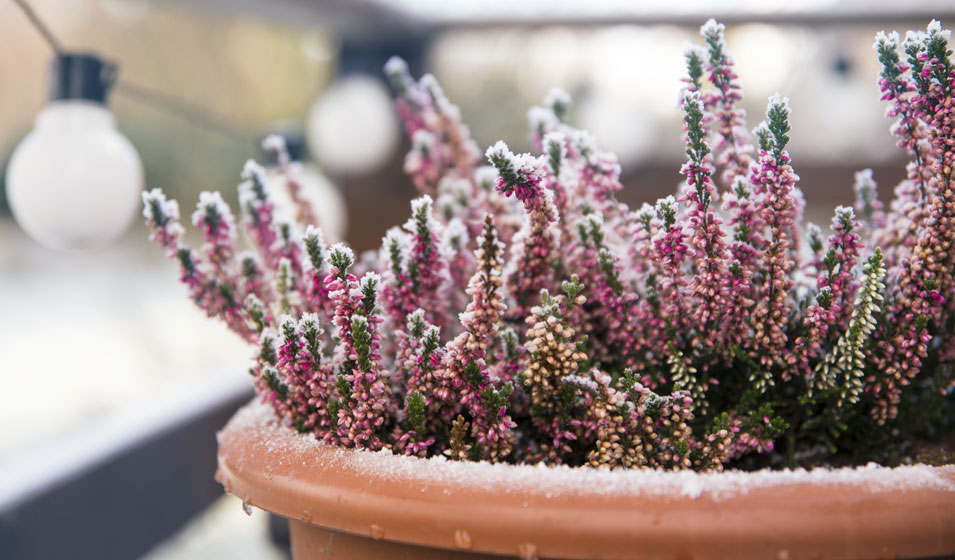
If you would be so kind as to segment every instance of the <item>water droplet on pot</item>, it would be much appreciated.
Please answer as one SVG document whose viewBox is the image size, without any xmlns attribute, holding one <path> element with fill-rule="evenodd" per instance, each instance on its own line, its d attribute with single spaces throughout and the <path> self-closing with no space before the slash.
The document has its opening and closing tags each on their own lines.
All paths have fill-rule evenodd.
<svg viewBox="0 0 955 560">
<path fill-rule="evenodd" d="M 382 527 L 376 524 L 372 524 L 370 527 L 370 534 L 374 539 L 379 540 L 384 537 L 385 531 Z"/>
<path fill-rule="evenodd" d="M 791 556 L 790 552 L 786 549 L 781 549 L 777 552 L 776 556 L 777 560 L 790 560 Z"/>
<path fill-rule="evenodd" d="M 538 560 L 539 556 L 539 552 L 537 546 L 531 543 L 523 543 L 518 548 L 518 553 L 521 560 Z"/>
<path fill-rule="evenodd" d="M 311 523 L 313 518 L 311 513 L 310 510 L 306 510 L 302 512 L 302 520 L 303 520 L 307 523 Z"/>
<path fill-rule="evenodd" d="M 454 543 L 457 548 L 466 549 L 470 549 L 472 545 L 472 541 L 470 536 L 468 532 L 460 529 L 455 531 L 454 539 Z"/>
<path fill-rule="evenodd" d="M 242 508 L 246 515 L 251 517 L 252 513 L 252 509 L 251 504 L 243 500 L 242 504 Z"/>
</svg>

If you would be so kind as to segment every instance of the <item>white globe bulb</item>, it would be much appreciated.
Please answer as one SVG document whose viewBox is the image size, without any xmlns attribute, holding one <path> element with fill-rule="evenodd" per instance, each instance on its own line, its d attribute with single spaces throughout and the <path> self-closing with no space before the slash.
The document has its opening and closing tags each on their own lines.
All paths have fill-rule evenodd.
<svg viewBox="0 0 955 560">
<path fill-rule="evenodd" d="M 314 158 L 330 171 L 346 173 L 367 173 L 381 167 L 396 150 L 399 140 L 398 125 L 389 94 L 380 80 L 365 75 L 352 75 L 339 79 L 320 95 L 311 108 L 307 119 L 306 136 Z"/>
<path fill-rule="evenodd" d="M 18 145 L 9 162 L 6 179 L 7 197 L 16 222 L 35 240 L 48 247 L 61 250 L 89 250 L 106 246 L 121 236 L 130 225 L 139 207 L 139 197 L 143 187 L 143 167 L 135 148 L 116 128 L 114 116 L 101 104 L 80 100 L 53 101 L 38 114 L 34 129 Z"/>
</svg>

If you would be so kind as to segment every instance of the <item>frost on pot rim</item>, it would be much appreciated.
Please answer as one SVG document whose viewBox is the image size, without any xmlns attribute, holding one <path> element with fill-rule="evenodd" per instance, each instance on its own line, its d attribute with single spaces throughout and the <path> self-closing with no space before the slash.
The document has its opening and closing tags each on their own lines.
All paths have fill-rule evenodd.
<svg viewBox="0 0 955 560">
<path fill-rule="evenodd" d="M 414 456 L 503 463 L 709 471 L 824 464 L 890 463 L 911 458 L 913 442 L 951 430 L 955 371 L 955 208 L 952 129 L 954 76 L 947 32 L 933 21 L 924 32 L 877 35 L 875 47 L 883 68 L 879 82 L 899 145 L 911 159 L 891 207 L 881 207 L 871 171 L 856 175 L 856 206 L 836 208 L 828 238 L 814 225 L 802 226 L 803 198 L 788 150 L 790 105 L 780 95 L 770 97 L 764 121 L 750 134 L 738 105 L 742 94 L 720 25 L 712 20 L 702 27 L 704 47 L 687 47 L 682 103 L 686 157 L 679 193 L 633 210 L 615 199 L 621 169 L 614 155 L 600 150 L 593 137 L 568 123 L 571 99 L 556 89 L 528 113 L 535 154 L 513 154 L 502 141 L 486 150 L 487 168 L 456 108 L 429 74 L 415 81 L 401 60 L 391 59 L 385 69 L 397 95 L 396 106 L 413 144 L 404 166 L 423 196 L 412 202 L 409 222 L 386 233 L 381 249 L 357 256 L 343 244 L 328 245 L 318 224 L 298 223 L 278 214 L 270 189 L 289 187 L 304 216 L 317 216 L 295 192 L 297 165 L 286 161 L 277 182 L 270 182 L 257 163 L 248 163 L 239 186 L 241 217 L 237 222 L 218 194 L 203 193 L 192 220 L 206 240 L 197 250 L 183 244 L 178 205 L 156 190 L 144 194 L 144 214 L 153 239 L 181 264 L 181 277 L 197 304 L 257 347 L 251 372 L 257 391 L 285 423 L 328 444 Z M 234 244 L 241 228 L 254 250 L 238 253 Z"/>
<path fill-rule="evenodd" d="M 890 468 L 871 465 L 854 468 L 708 473 L 639 469 L 614 471 L 539 464 L 519 466 L 398 456 L 384 449 L 376 452 L 326 445 L 281 423 L 265 403 L 254 402 L 239 411 L 219 435 L 219 481 L 245 502 L 292 519 L 292 550 L 294 558 L 411 558 L 416 560 L 518 557 L 525 559 L 692 559 L 929 558 L 955 551 L 955 466 L 914 465 Z"/>
</svg>

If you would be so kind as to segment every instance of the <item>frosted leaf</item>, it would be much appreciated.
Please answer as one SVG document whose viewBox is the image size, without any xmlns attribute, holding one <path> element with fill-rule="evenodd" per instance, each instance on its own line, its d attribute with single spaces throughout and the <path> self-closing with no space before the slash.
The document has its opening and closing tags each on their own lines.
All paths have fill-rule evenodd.
<svg viewBox="0 0 955 560">
<path fill-rule="evenodd" d="M 359 287 L 362 292 L 372 288 L 376 293 L 379 288 L 381 280 L 381 276 L 377 272 L 369 271 L 359 280 Z"/>
<path fill-rule="evenodd" d="M 245 164 L 241 176 L 243 179 L 250 180 L 256 175 L 263 176 L 265 172 L 264 168 L 252 159 L 248 159 Z"/>
<path fill-rule="evenodd" d="M 636 211 L 635 216 L 638 221 L 643 222 L 648 222 L 653 219 L 656 215 L 654 208 L 650 204 L 645 202 L 642 205 L 639 210 Z"/>
<path fill-rule="evenodd" d="M 474 179 L 477 185 L 486 190 L 491 190 L 499 177 L 496 169 L 492 166 L 485 165 L 476 168 L 474 172 Z"/>
<path fill-rule="evenodd" d="M 440 85 L 434 76 L 430 74 L 426 74 L 421 77 L 420 82 L 421 86 L 425 88 L 430 94 L 436 106 L 440 112 L 450 117 L 454 120 L 460 120 L 460 112 L 458 107 L 449 101 Z"/>
<path fill-rule="evenodd" d="M 900 42 L 900 36 L 897 30 L 887 34 L 884 30 L 877 32 L 873 46 L 874 49 L 878 50 L 883 43 L 892 48 L 897 48 Z"/>
<path fill-rule="evenodd" d="M 790 101 L 788 97 L 781 96 L 777 91 L 776 93 L 769 97 L 768 107 L 780 107 L 784 110 L 787 115 L 790 115 L 791 113 Z"/>
<path fill-rule="evenodd" d="M 280 152 L 286 150 L 286 144 L 285 139 L 280 135 L 274 134 L 270 134 L 263 139 L 261 145 L 263 150 L 273 152 Z"/>
<path fill-rule="evenodd" d="M 391 56 L 384 66 L 384 72 L 388 75 L 398 75 L 408 73 L 408 68 L 407 63 L 401 58 L 397 56 Z"/>
<path fill-rule="evenodd" d="M 835 210 L 832 225 L 833 230 L 838 231 L 843 228 L 844 224 L 853 224 L 856 219 L 855 210 L 851 207 L 840 205 Z"/>
<path fill-rule="evenodd" d="M 908 30 L 903 43 L 903 47 L 906 47 L 911 44 L 916 43 L 922 43 L 926 37 L 926 35 L 924 32 L 913 30 Z"/>
<path fill-rule="evenodd" d="M 532 106 L 527 113 L 528 123 L 531 131 L 538 132 L 543 132 L 557 127 L 560 121 L 551 109 L 539 106 Z"/>
<path fill-rule="evenodd" d="M 705 37 L 722 37 L 725 31 L 725 26 L 717 22 L 715 19 L 711 18 L 702 25 L 700 29 L 701 35 Z"/>
<path fill-rule="evenodd" d="M 873 171 L 870 167 L 856 172 L 854 176 L 854 189 L 858 195 L 864 192 L 872 192 L 875 188 L 875 182 L 873 176 Z"/>
<path fill-rule="evenodd" d="M 411 202 L 412 214 L 411 218 L 404 224 L 404 228 L 409 232 L 421 236 L 432 234 L 437 235 L 441 233 L 442 229 L 442 225 L 433 218 L 433 200 L 429 195 L 425 194 Z"/>
<path fill-rule="evenodd" d="M 589 379 L 579 375 L 569 375 L 562 378 L 562 382 L 585 390 L 595 394 L 599 392 L 600 388 L 598 384 L 593 379 Z"/>
<path fill-rule="evenodd" d="M 926 29 L 928 36 L 932 36 L 937 34 L 942 36 L 946 41 L 950 39 L 951 34 L 951 30 L 944 30 L 941 28 L 941 24 L 939 20 L 933 19 L 928 25 Z"/>
<path fill-rule="evenodd" d="M 446 224 L 443 234 L 443 238 L 446 245 L 457 250 L 465 250 L 467 246 L 469 239 L 467 228 L 463 221 L 459 217 L 454 217 Z"/>
<path fill-rule="evenodd" d="M 156 216 L 153 215 L 154 205 L 162 214 L 167 221 L 177 221 L 180 217 L 178 201 L 167 199 L 160 188 L 155 188 L 141 193 L 142 200 L 144 204 L 143 216 L 148 219 L 152 219 Z"/>
<path fill-rule="evenodd" d="M 493 160 L 498 158 L 503 159 L 507 159 L 513 161 L 514 155 L 509 149 L 507 144 L 503 140 L 498 140 L 495 144 L 489 147 L 486 151 L 485 156 L 489 159 Z"/>
<path fill-rule="evenodd" d="M 289 314 L 283 313 L 280 317 L 279 323 L 280 327 L 283 331 L 289 330 L 293 332 L 297 332 L 298 328 L 298 322 Z"/>
<path fill-rule="evenodd" d="M 224 201 L 219 191 L 214 192 L 202 191 L 199 196 L 199 200 L 196 211 L 192 214 L 192 220 L 199 228 L 207 216 L 219 218 L 225 226 L 225 231 L 230 239 L 236 238 L 235 221 L 231 209 Z M 221 225 L 216 233 L 223 231 Z"/>
<path fill-rule="evenodd" d="M 349 266 L 354 263 L 354 253 L 348 246 L 340 242 L 333 245 L 330 250 L 326 260 L 330 265 L 335 266 L 335 261 L 341 261 L 346 262 Z"/>
<path fill-rule="evenodd" d="M 552 108 L 559 105 L 568 108 L 573 107 L 573 100 L 570 94 L 562 88 L 556 87 L 550 89 L 543 100 L 544 106 Z"/>
<path fill-rule="evenodd" d="M 706 61 L 706 53 L 705 49 L 701 46 L 687 39 L 684 46 L 683 51 L 684 58 L 687 58 L 691 56 L 695 56 L 697 58 L 702 61 Z"/>
<path fill-rule="evenodd" d="M 310 324 L 318 326 L 319 322 L 319 316 L 315 313 L 311 312 L 307 312 L 302 314 L 299 324 L 300 328 L 304 328 L 305 326 Z"/>
<path fill-rule="evenodd" d="M 412 136 L 411 141 L 413 150 L 421 152 L 429 156 L 429 157 L 433 156 L 437 140 L 433 134 L 423 129 L 418 129 Z"/>
<path fill-rule="evenodd" d="M 700 92 L 696 91 L 687 91 L 684 96 L 684 105 L 695 105 L 698 109 L 699 112 L 703 113 L 703 104 Z"/>
</svg>

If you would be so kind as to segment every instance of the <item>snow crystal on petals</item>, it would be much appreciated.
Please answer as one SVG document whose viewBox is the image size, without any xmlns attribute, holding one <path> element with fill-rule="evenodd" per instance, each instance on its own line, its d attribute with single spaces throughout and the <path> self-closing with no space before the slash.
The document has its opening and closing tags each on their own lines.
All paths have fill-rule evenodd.
<svg viewBox="0 0 955 560">
<path fill-rule="evenodd" d="M 692 471 L 614 470 L 561 466 L 492 464 L 484 462 L 452 462 L 440 457 L 425 459 L 392 455 L 388 450 L 374 451 L 334 448 L 322 457 L 362 475 L 403 482 L 451 487 L 458 485 L 479 485 L 487 489 L 508 494 L 525 494 L 546 489 L 551 499 L 583 492 L 606 496 L 651 496 L 698 499 L 705 496 L 717 501 L 723 501 L 759 488 L 805 484 L 852 485 L 872 494 L 908 489 L 927 489 L 933 491 L 955 493 L 955 485 L 943 476 L 941 469 L 923 465 L 884 467 L 873 464 L 852 468 L 746 472 L 700 473 Z M 219 436 L 220 441 L 237 431 L 257 436 L 272 462 L 300 467 L 302 459 L 317 448 L 327 447 L 311 435 L 298 433 L 278 420 L 269 405 L 256 400 L 239 411 Z"/>
</svg>

